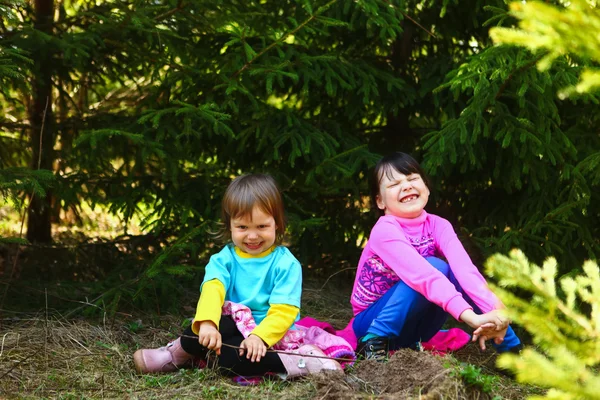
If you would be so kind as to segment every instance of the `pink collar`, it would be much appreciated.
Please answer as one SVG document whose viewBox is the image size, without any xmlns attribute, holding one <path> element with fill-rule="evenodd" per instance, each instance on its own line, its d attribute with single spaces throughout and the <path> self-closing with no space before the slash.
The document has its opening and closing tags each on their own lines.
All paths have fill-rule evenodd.
<svg viewBox="0 0 600 400">
<path fill-rule="evenodd" d="M 423 224 L 427 218 L 428 214 L 424 209 L 421 214 L 418 217 L 414 218 L 405 218 L 399 217 L 392 215 L 387 215 L 380 217 L 382 218 L 391 219 L 396 221 L 401 224 L 399 225 L 406 226 L 418 226 Z"/>
</svg>

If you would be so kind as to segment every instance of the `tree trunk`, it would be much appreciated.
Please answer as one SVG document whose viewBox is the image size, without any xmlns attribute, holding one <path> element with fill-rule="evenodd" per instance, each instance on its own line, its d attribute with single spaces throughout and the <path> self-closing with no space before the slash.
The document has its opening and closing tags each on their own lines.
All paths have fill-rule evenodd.
<svg viewBox="0 0 600 400">
<path fill-rule="evenodd" d="M 31 125 L 30 134 L 32 153 L 31 169 L 53 169 L 53 161 L 54 131 L 55 127 L 52 106 L 52 72 L 51 68 L 52 62 L 52 53 L 47 47 L 42 47 L 33 55 L 34 61 L 34 75 L 32 79 L 32 101 L 29 110 L 29 117 Z M 47 191 L 45 198 L 33 195 L 30 204 L 28 215 L 27 238 L 30 242 L 47 243 L 51 241 L 51 192 Z M 54 0 L 35 0 L 35 17 L 34 28 L 52 35 L 54 11 Z"/>
</svg>

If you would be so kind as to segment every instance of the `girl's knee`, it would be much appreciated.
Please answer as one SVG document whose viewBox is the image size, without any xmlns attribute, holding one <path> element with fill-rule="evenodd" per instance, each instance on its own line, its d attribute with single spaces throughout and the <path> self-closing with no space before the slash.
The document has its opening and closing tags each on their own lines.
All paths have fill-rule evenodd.
<svg viewBox="0 0 600 400">
<path fill-rule="evenodd" d="M 435 268 L 446 276 L 448 276 L 449 271 L 450 269 L 448 263 L 436 257 L 425 257 L 426 260 Z"/>
</svg>

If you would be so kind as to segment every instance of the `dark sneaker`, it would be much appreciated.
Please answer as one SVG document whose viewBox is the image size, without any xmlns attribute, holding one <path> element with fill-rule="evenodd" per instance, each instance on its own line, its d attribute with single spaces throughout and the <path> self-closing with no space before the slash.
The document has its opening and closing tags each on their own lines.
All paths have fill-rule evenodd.
<svg viewBox="0 0 600 400">
<path fill-rule="evenodd" d="M 409 349 L 419 352 L 423 352 L 424 350 L 424 349 L 421 342 L 415 342 L 414 344 L 407 347 Z"/>
<path fill-rule="evenodd" d="M 365 341 L 359 340 L 358 348 L 357 352 L 359 357 L 368 360 L 375 360 L 379 362 L 383 361 L 387 358 L 388 354 L 388 338 L 384 337 L 374 337 Z"/>
<path fill-rule="evenodd" d="M 508 349 L 506 352 L 514 354 L 520 355 L 523 349 L 523 345 L 521 344 L 519 344 L 515 346 Z"/>
</svg>

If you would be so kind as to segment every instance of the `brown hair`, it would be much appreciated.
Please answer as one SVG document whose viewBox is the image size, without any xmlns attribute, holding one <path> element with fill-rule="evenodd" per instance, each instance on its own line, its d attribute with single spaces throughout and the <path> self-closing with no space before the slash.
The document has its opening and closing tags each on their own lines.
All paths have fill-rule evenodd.
<svg viewBox="0 0 600 400">
<path fill-rule="evenodd" d="M 251 217 L 253 208 L 257 206 L 265 213 L 271 215 L 274 219 L 277 229 L 276 244 L 280 244 L 286 227 L 282 197 L 279 189 L 273 177 L 265 174 L 246 174 L 235 178 L 229 185 L 224 195 L 222 202 L 222 219 L 223 225 L 219 237 L 224 240 L 230 239 L 231 229 L 230 220 L 247 216 Z"/>
</svg>

